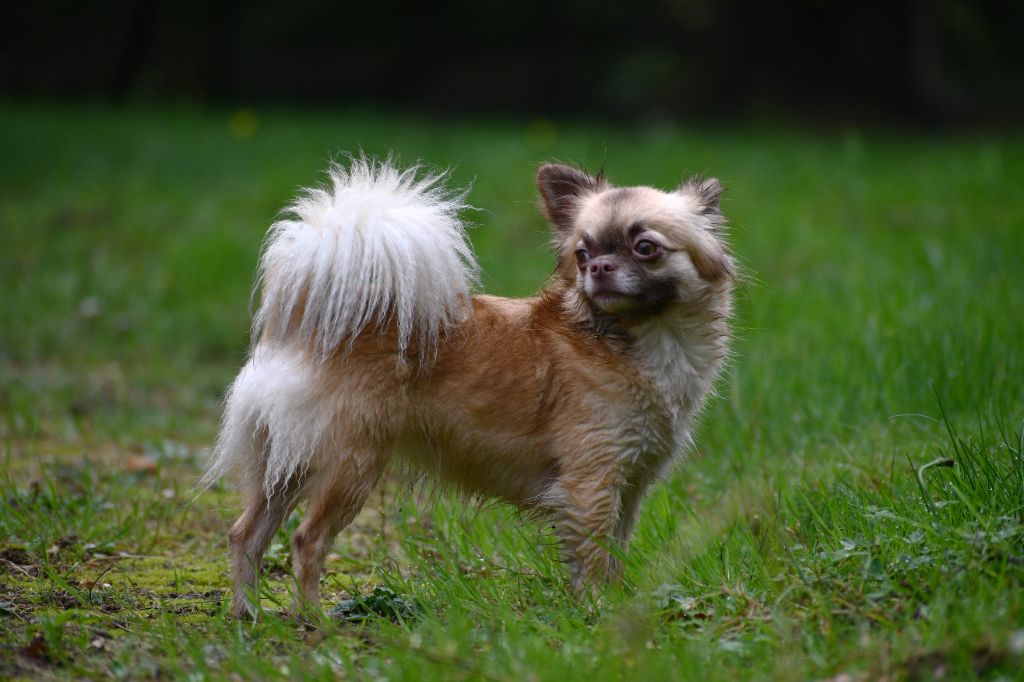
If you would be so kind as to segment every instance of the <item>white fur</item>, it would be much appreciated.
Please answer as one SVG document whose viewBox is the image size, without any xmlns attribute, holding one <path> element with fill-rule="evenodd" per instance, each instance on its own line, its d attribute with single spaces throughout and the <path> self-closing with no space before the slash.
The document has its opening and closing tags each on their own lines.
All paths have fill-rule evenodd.
<svg viewBox="0 0 1024 682">
<path fill-rule="evenodd" d="M 331 187 L 309 189 L 287 209 L 293 218 L 277 221 L 268 233 L 259 268 L 263 287 L 262 304 L 255 317 L 254 334 L 282 340 L 291 332 L 304 339 L 315 338 L 320 361 L 333 354 L 344 341 L 352 341 L 371 322 L 386 322 L 392 315 L 397 324 L 400 353 L 404 353 L 414 333 L 420 343 L 430 348 L 447 327 L 464 319 L 472 286 L 476 283 L 478 270 L 459 212 L 466 208 L 465 193 L 453 193 L 443 185 L 445 175 L 420 175 L 419 165 L 401 171 L 388 159 L 379 163 L 363 156 L 350 158 L 348 167 L 335 164 L 330 169 Z M 286 325 L 305 295 L 305 306 L 298 330 Z"/>
<path fill-rule="evenodd" d="M 277 486 L 308 464 L 330 422 L 332 411 L 317 389 L 319 382 L 315 366 L 304 359 L 300 351 L 263 344 L 253 354 L 228 391 L 224 415 L 209 467 L 203 479 L 209 482 L 253 464 L 261 457 L 267 462 L 263 484 L 266 494 L 271 495 Z"/>
<path fill-rule="evenodd" d="M 670 415 L 675 439 L 671 447 L 673 454 L 680 454 L 688 446 L 693 421 L 723 362 L 721 343 L 716 338 L 710 342 L 704 337 L 706 330 L 700 326 L 677 323 L 673 325 L 649 324 L 637 329 L 637 354 L 641 371 L 652 383 L 662 397 Z"/>
<path fill-rule="evenodd" d="M 398 330 L 397 354 L 402 355 L 414 338 L 426 352 L 450 326 L 464 320 L 469 311 L 470 292 L 477 279 L 477 269 L 459 212 L 466 207 L 464 193 L 453 194 L 441 185 L 444 175 L 417 175 L 419 167 L 399 171 L 388 159 L 379 163 L 360 156 L 330 169 L 331 188 L 309 190 L 288 209 L 294 218 L 277 222 L 269 230 L 261 262 L 262 304 L 254 319 L 254 345 L 249 359 L 227 393 L 224 417 L 204 480 L 208 484 L 226 474 L 245 470 L 265 460 L 263 487 L 267 496 L 310 464 L 330 438 L 330 426 L 342 412 L 351 412 L 345 400 L 346 391 L 325 390 L 317 363 L 308 360 L 309 341 L 320 362 L 352 340 L 370 323 L 393 320 Z M 299 328 L 289 328 L 287 322 L 306 296 Z"/>
</svg>

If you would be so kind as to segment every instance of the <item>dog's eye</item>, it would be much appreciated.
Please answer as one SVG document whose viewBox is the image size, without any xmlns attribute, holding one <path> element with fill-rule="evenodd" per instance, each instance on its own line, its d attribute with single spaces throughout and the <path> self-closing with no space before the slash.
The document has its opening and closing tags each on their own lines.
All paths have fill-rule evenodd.
<svg viewBox="0 0 1024 682">
<path fill-rule="evenodd" d="M 634 246 L 634 252 L 639 256 L 647 258 L 651 257 L 657 254 L 659 250 L 659 246 L 653 242 L 648 240 L 639 240 Z"/>
<path fill-rule="evenodd" d="M 575 251 L 575 255 L 578 265 L 582 266 L 586 263 L 589 258 L 588 252 L 584 249 L 578 249 Z"/>
</svg>

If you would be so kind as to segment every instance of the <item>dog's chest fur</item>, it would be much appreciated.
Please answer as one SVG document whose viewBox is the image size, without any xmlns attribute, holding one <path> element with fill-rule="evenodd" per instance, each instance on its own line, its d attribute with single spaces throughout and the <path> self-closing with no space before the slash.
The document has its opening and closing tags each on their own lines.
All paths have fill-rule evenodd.
<svg viewBox="0 0 1024 682">
<path fill-rule="evenodd" d="M 635 411 L 627 426 L 632 442 L 625 456 L 623 472 L 626 479 L 657 477 L 673 457 L 682 453 L 690 443 L 693 423 L 721 365 L 721 357 L 711 347 L 722 341 L 706 330 L 687 329 L 681 326 L 658 325 L 639 330 L 632 349 L 637 368 L 637 380 L 632 396 Z"/>
</svg>

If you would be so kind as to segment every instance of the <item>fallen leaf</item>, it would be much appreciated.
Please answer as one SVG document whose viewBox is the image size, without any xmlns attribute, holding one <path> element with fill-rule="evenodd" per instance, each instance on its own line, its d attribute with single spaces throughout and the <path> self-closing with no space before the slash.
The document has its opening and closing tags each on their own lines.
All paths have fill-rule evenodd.
<svg viewBox="0 0 1024 682">
<path fill-rule="evenodd" d="M 51 657 L 47 641 L 42 635 L 37 635 L 34 639 L 18 651 L 21 655 L 38 662 L 47 663 L 51 663 Z"/>
<path fill-rule="evenodd" d="M 124 466 L 124 470 L 129 473 L 152 473 L 156 471 L 158 467 L 158 463 L 156 459 L 150 456 L 144 455 L 131 455 L 126 460 Z"/>
</svg>

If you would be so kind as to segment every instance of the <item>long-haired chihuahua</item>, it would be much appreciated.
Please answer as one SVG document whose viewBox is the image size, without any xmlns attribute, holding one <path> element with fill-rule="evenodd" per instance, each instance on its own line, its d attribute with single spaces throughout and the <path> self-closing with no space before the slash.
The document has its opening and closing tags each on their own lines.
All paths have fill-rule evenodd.
<svg viewBox="0 0 1024 682">
<path fill-rule="evenodd" d="M 537 296 L 518 300 L 475 294 L 477 268 L 461 217 L 467 195 L 445 188 L 446 177 L 359 156 L 330 169 L 330 185 L 303 193 L 268 233 L 260 265 L 261 296 L 249 358 L 227 394 L 225 415 L 205 480 L 232 473 L 239 478 L 245 509 L 228 534 L 234 585 L 232 614 L 255 614 L 255 573 L 271 537 L 296 504 L 305 499 L 308 509 L 292 540 L 298 607 L 317 605 L 324 559 L 338 533 L 356 517 L 393 456 L 472 495 L 495 497 L 550 520 L 562 544 L 574 591 L 581 596 L 597 583 L 621 576 L 620 557 L 633 531 L 643 495 L 690 442 L 695 419 L 726 359 L 736 267 L 725 240 L 719 181 L 690 179 L 668 193 L 644 186 L 614 187 L 606 179 L 566 165 L 546 164 L 536 173 L 543 207 L 553 231 L 558 267 Z"/>
</svg>

